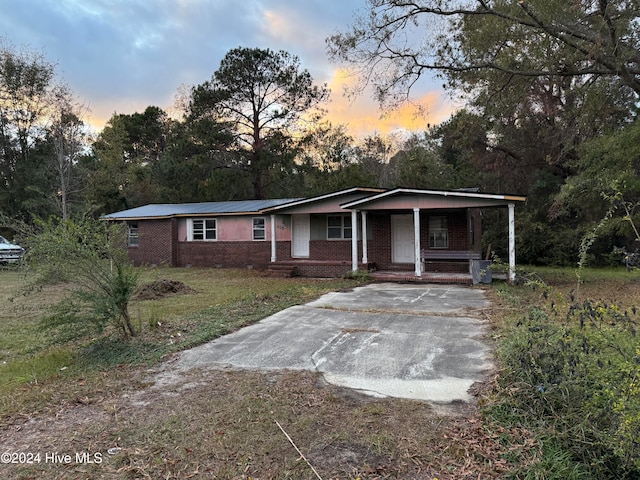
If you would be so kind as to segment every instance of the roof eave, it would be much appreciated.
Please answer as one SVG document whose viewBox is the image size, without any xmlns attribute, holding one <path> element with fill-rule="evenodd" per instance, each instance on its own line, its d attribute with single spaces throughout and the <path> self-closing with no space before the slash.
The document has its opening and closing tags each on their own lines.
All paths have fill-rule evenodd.
<svg viewBox="0 0 640 480">
<path fill-rule="evenodd" d="M 365 193 L 369 192 L 374 193 L 380 193 L 386 190 L 381 188 L 359 187 L 353 187 L 351 188 L 314 197 L 299 200 L 289 203 L 268 208 L 264 210 L 264 212 L 281 210 L 324 200 L 331 198 L 356 192 L 361 192 Z"/>
<path fill-rule="evenodd" d="M 144 216 L 122 217 L 102 217 L 103 220 L 120 221 L 158 220 L 165 220 L 174 218 L 209 217 L 232 216 L 264 215 L 266 210 L 267 209 L 259 211 L 241 212 L 227 212 L 205 213 L 184 213 L 159 216 Z"/>
<path fill-rule="evenodd" d="M 485 199 L 510 201 L 519 201 L 523 202 L 527 200 L 526 196 L 512 195 L 505 195 L 485 193 L 478 193 L 458 191 L 449 191 L 427 190 L 400 188 L 384 191 L 376 195 L 370 196 L 340 205 L 343 209 L 349 209 L 384 198 L 401 194 L 420 195 L 428 195 L 450 197 L 455 197 L 479 199 Z"/>
</svg>

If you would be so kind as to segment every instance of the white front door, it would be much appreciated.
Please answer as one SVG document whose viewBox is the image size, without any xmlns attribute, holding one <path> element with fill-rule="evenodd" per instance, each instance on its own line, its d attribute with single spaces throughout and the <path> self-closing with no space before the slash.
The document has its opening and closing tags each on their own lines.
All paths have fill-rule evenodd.
<svg viewBox="0 0 640 480">
<path fill-rule="evenodd" d="M 391 215 L 392 239 L 392 263 L 415 263 L 415 239 L 413 221 L 413 215 Z"/>
<path fill-rule="evenodd" d="M 292 216 L 292 257 L 307 258 L 309 257 L 310 225 L 310 218 L 308 214 L 297 214 Z"/>
</svg>

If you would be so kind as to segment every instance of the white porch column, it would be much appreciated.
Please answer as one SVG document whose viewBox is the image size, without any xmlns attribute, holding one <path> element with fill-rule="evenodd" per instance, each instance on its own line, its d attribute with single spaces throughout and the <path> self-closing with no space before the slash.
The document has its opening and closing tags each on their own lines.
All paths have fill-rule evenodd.
<svg viewBox="0 0 640 480">
<path fill-rule="evenodd" d="M 509 282 L 514 282 L 516 277 L 515 264 L 515 215 L 514 213 L 515 207 L 514 203 L 508 203 L 509 233 L 508 245 L 509 255 Z"/>
<path fill-rule="evenodd" d="M 414 255 L 415 259 L 415 276 L 421 276 L 421 261 L 420 254 L 421 250 L 420 239 L 420 208 L 413 208 L 414 220 L 414 243 L 415 251 Z"/>
<path fill-rule="evenodd" d="M 362 232 L 361 236 L 362 240 L 362 263 L 366 265 L 368 262 L 368 256 L 367 233 L 367 214 L 366 210 L 361 212 L 362 222 Z"/>
<path fill-rule="evenodd" d="M 276 262 L 277 258 L 276 257 L 276 219 L 274 214 L 273 213 L 270 217 L 271 221 L 271 262 Z"/>
<path fill-rule="evenodd" d="M 357 224 L 357 211 L 352 209 L 351 214 L 352 236 L 352 269 L 354 272 L 358 270 L 357 241 L 358 233 Z"/>
</svg>

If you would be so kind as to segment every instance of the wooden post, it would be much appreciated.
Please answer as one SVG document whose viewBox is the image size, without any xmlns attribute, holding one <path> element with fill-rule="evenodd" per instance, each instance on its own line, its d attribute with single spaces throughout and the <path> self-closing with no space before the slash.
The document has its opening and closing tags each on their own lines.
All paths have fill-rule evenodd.
<svg viewBox="0 0 640 480">
<path fill-rule="evenodd" d="M 515 245 L 515 215 L 514 213 L 515 207 L 514 203 L 508 203 L 509 223 L 509 247 L 508 245 L 509 253 L 509 282 L 514 282 L 516 277 L 516 267 L 515 260 L 516 256 Z"/>
<path fill-rule="evenodd" d="M 415 265 L 415 274 L 417 277 L 421 276 L 421 260 L 420 256 L 421 252 L 420 237 L 420 208 L 413 208 L 414 220 L 414 243 L 415 251 L 414 255 Z"/>
<path fill-rule="evenodd" d="M 270 217 L 271 221 L 271 263 L 276 262 L 277 258 L 276 257 L 276 219 L 274 214 L 273 213 Z"/>
<path fill-rule="evenodd" d="M 366 210 L 361 212 L 362 224 L 362 263 L 366 266 L 368 263 L 368 256 L 367 233 L 367 214 Z M 354 229 L 355 231 L 355 226 Z"/>
<path fill-rule="evenodd" d="M 357 213 L 356 209 L 351 211 L 352 233 L 352 269 L 354 272 L 358 270 L 358 259 L 357 252 L 358 254 L 357 241 L 358 233 L 357 224 Z"/>
</svg>

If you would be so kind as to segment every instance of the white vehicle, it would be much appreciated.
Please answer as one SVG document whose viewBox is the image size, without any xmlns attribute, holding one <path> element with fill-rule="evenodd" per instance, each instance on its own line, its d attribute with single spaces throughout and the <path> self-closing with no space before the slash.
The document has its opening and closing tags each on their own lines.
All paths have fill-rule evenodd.
<svg viewBox="0 0 640 480">
<path fill-rule="evenodd" d="M 0 236 L 0 265 L 5 265 L 11 263 L 18 263 L 22 258 L 24 254 L 24 249 L 17 245 L 11 243 L 7 240 L 4 237 Z"/>
</svg>

